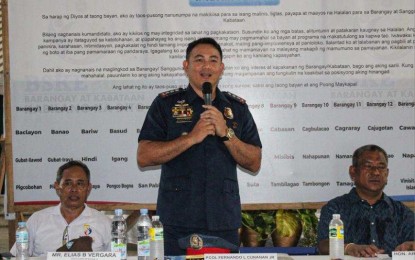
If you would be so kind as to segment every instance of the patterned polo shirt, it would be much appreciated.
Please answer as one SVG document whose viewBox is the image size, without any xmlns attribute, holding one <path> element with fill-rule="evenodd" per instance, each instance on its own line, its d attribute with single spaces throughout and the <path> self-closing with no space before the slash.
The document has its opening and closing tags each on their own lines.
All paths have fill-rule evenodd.
<svg viewBox="0 0 415 260">
<path fill-rule="evenodd" d="M 358 195 L 354 187 L 349 193 L 335 198 L 331 200 L 322 208 L 318 229 L 318 241 L 328 238 L 329 224 L 332 218 L 332 214 L 340 214 L 342 220 L 344 224 L 344 238 L 345 244 L 349 243 L 362 244 L 368 245 L 373 244 L 390 254 L 397 246 L 406 241 L 415 241 L 414 228 L 414 212 L 400 202 L 392 199 L 385 194 L 382 195 L 382 198 L 373 205 L 369 205 L 367 201 L 361 199 Z"/>
</svg>

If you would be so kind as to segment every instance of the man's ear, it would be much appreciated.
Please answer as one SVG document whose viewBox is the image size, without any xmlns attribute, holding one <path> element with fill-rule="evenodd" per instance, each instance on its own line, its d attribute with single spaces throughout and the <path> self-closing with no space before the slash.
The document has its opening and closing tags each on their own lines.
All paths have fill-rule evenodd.
<svg viewBox="0 0 415 260">
<path fill-rule="evenodd" d="M 58 182 L 56 180 L 54 184 L 55 191 L 58 196 L 60 195 L 61 187 L 60 187 Z"/>
<path fill-rule="evenodd" d="M 187 72 L 188 66 L 189 64 L 187 60 L 184 60 L 182 64 L 183 65 L 183 69 L 186 73 Z"/>
<path fill-rule="evenodd" d="M 224 63 L 222 61 L 221 63 L 221 68 L 222 72 L 221 75 L 224 73 L 225 67 Z"/>
<path fill-rule="evenodd" d="M 355 168 L 352 164 L 349 168 L 349 175 L 352 181 L 355 181 L 356 177 L 356 166 Z"/>
<path fill-rule="evenodd" d="M 90 182 L 88 185 L 87 192 L 87 196 L 89 196 L 89 195 L 92 190 L 92 185 Z"/>
</svg>

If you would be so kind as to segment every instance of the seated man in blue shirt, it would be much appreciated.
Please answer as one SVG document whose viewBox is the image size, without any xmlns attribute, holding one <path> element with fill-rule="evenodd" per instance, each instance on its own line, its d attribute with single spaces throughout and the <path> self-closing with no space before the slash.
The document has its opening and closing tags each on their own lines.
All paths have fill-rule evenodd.
<svg viewBox="0 0 415 260">
<path fill-rule="evenodd" d="M 329 254 L 329 248 L 328 227 L 333 214 L 340 214 L 344 224 L 345 254 L 357 257 L 374 257 L 378 254 L 391 254 L 392 251 L 410 251 L 415 250 L 414 219 L 414 213 L 402 203 L 394 200 L 382 192 L 387 183 L 389 171 L 388 166 L 388 158 L 386 153 L 381 147 L 374 145 L 366 145 L 359 148 L 354 152 L 352 165 L 349 168 L 349 174 L 355 186 L 349 193 L 335 198 L 331 200 L 322 208 L 318 229 L 318 247 L 320 254 Z"/>
</svg>

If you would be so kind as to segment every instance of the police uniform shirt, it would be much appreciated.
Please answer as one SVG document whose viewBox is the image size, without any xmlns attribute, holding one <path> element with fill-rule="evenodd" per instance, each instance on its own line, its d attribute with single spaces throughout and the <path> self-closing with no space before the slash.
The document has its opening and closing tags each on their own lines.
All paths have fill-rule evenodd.
<svg viewBox="0 0 415 260">
<path fill-rule="evenodd" d="M 192 228 L 207 228 L 211 230 L 227 230 L 239 228 L 241 223 L 241 210 L 236 163 L 223 142 L 217 136 L 207 136 L 202 143 L 194 145 L 184 152 L 162 166 L 157 205 L 157 212 L 163 224 L 174 226 Z M 186 89 L 179 89 L 161 93 L 153 102 L 148 112 L 139 136 L 139 140 L 164 141 L 169 141 L 190 133 L 205 109 L 202 107 L 204 100 L 198 96 L 190 86 Z M 237 96 L 216 89 L 216 97 L 212 105 L 222 112 L 228 127 L 232 128 L 239 139 L 246 143 L 262 147 L 256 125 L 245 101 Z"/>
</svg>

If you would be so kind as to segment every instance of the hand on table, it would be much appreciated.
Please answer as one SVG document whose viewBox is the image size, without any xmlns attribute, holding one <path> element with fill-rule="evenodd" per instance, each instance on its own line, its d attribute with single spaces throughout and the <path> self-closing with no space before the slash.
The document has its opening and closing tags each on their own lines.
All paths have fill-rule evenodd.
<svg viewBox="0 0 415 260">
<path fill-rule="evenodd" d="M 379 254 L 385 253 L 383 249 L 380 249 L 374 245 L 364 245 L 350 244 L 346 246 L 345 250 L 345 254 L 356 257 L 375 257 Z"/>
<path fill-rule="evenodd" d="M 399 245 L 395 248 L 395 251 L 411 251 L 415 250 L 415 241 L 407 241 Z"/>
</svg>

